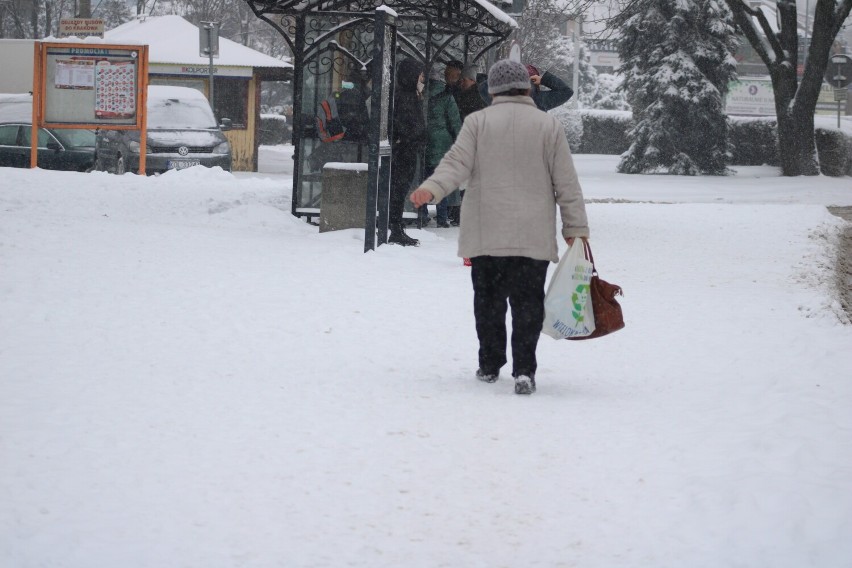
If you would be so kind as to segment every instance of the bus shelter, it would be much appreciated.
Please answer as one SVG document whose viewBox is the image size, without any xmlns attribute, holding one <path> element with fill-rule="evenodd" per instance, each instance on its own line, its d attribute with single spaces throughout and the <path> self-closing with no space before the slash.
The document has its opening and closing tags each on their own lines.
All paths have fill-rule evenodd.
<svg viewBox="0 0 852 568">
<path fill-rule="evenodd" d="M 374 212 L 378 210 L 379 244 L 384 243 L 387 225 L 387 199 L 389 188 L 391 122 L 395 67 L 398 60 L 407 57 L 423 62 L 426 77 L 433 66 L 454 60 L 481 65 L 481 72 L 495 56 L 495 49 L 503 43 L 517 26 L 513 19 L 487 0 L 286 0 L 245 0 L 258 17 L 266 21 L 279 31 L 294 55 L 294 106 L 293 119 L 294 171 L 292 201 L 292 215 L 310 218 L 319 216 L 322 206 L 323 181 L 326 164 L 354 164 L 352 172 L 368 170 L 368 187 L 364 227 L 377 226 Z M 328 128 L 332 114 L 353 114 L 363 118 L 362 127 L 351 127 L 342 135 Z M 328 106 L 332 101 L 345 102 L 335 109 Z M 365 249 L 372 248 L 368 229 Z"/>
</svg>

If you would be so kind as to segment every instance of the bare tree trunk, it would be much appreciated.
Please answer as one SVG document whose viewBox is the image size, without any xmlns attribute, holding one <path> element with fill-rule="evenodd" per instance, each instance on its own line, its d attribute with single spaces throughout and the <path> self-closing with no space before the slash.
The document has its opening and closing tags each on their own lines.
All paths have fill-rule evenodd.
<svg viewBox="0 0 852 568">
<path fill-rule="evenodd" d="M 78 12 L 77 16 L 81 18 L 91 18 L 92 14 L 91 5 L 91 0 L 78 0 Z"/>
<path fill-rule="evenodd" d="M 240 34 L 241 38 L 241 43 L 246 46 L 249 46 L 250 23 L 252 16 L 247 4 L 243 1 L 238 5 L 237 16 L 239 19 Z"/>
<path fill-rule="evenodd" d="M 776 99 L 778 146 L 782 175 L 787 176 L 812 175 L 819 175 L 820 172 L 814 137 L 814 122 L 813 113 L 800 113 L 790 112 L 789 106 L 784 109 L 780 109 L 781 103 Z"/>
<path fill-rule="evenodd" d="M 767 66 L 773 86 L 778 127 L 778 145 L 782 174 L 786 176 L 816 175 L 820 173 L 814 135 L 814 115 L 831 47 L 843 23 L 852 9 L 852 0 L 817 0 L 806 64 L 801 82 L 797 78 L 798 27 L 796 3 L 779 1 L 777 5 L 780 27 L 777 34 L 762 11 L 749 7 L 743 0 L 726 0 L 733 13 L 740 30 Z"/>
<path fill-rule="evenodd" d="M 12 37 L 15 38 L 27 38 L 26 29 L 21 6 L 22 2 L 18 1 L 9 3 L 10 15 L 12 20 L 14 31 Z"/>
<path fill-rule="evenodd" d="M 805 80 L 799 86 L 795 65 L 774 65 L 769 69 L 775 97 L 775 106 L 777 121 L 777 140 L 782 176 L 819 175 L 818 157 L 816 153 L 813 117 L 819 91 L 816 91 L 816 96 L 810 96 L 810 92 L 805 87 Z"/>
<path fill-rule="evenodd" d="M 39 13 L 41 4 L 41 0 L 33 0 L 31 10 L 30 17 L 30 21 L 32 34 L 31 38 L 40 38 L 39 29 Z"/>
<path fill-rule="evenodd" d="M 52 31 L 53 23 L 53 8 L 54 0 L 45 0 L 44 4 L 45 18 L 44 35 L 46 36 L 51 35 Z"/>
</svg>

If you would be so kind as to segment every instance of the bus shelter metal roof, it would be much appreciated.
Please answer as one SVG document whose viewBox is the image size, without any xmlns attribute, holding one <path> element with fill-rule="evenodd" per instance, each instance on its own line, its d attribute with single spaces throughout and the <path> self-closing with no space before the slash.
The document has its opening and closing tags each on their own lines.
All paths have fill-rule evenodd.
<svg viewBox="0 0 852 568">
<path fill-rule="evenodd" d="M 516 21 L 488 0 L 305 0 L 244 0 L 258 17 L 276 28 L 292 50 L 294 63 L 293 115 L 294 174 L 291 212 L 296 216 L 321 217 L 324 163 L 335 162 L 369 163 L 370 180 L 380 179 L 378 191 L 380 213 L 386 209 L 386 175 L 377 173 L 377 160 L 383 164 L 380 169 L 386 174 L 390 157 L 381 142 L 387 141 L 386 118 L 392 113 L 393 61 L 408 56 L 420 61 L 427 72 L 436 64 L 455 60 L 479 65 L 483 71 L 499 45 L 507 39 L 517 27 Z M 345 80 L 350 86 L 354 80 L 360 89 L 366 88 L 366 77 L 382 77 L 381 81 L 373 81 L 371 89 L 375 113 L 370 110 L 371 123 L 382 123 L 379 139 L 352 143 L 340 142 L 329 144 L 320 141 L 313 119 L 323 101 L 341 89 Z M 372 61 L 376 53 L 385 53 L 386 47 L 392 55 L 384 60 Z M 366 226 L 375 226 L 370 217 L 375 208 L 368 204 Z M 375 194 L 374 181 L 370 181 L 369 195 Z M 387 32 L 386 21 L 391 22 L 392 32 Z M 383 230 L 379 230 L 379 243 L 383 238 Z M 335 155 L 333 159 L 326 156 L 329 152 Z"/>
<path fill-rule="evenodd" d="M 310 51 L 312 45 L 321 43 L 324 36 L 335 33 L 334 29 L 317 29 L 314 35 L 309 28 L 305 38 L 305 45 L 297 45 L 295 18 L 300 16 L 323 15 L 331 18 L 372 17 L 376 8 L 384 6 L 392 11 L 401 22 L 399 40 L 406 52 L 427 64 L 431 64 L 432 56 L 443 54 L 442 59 L 458 59 L 464 61 L 476 61 L 492 47 L 504 41 L 517 26 L 516 21 L 495 4 L 486 0 L 355 0 L 244 0 L 259 18 L 265 20 L 280 32 L 294 53 Z M 464 37 L 463 47 L 451 46 L 453 38 Z M 502 0 L 497 1 L 506 6 Z"/>
</svg>

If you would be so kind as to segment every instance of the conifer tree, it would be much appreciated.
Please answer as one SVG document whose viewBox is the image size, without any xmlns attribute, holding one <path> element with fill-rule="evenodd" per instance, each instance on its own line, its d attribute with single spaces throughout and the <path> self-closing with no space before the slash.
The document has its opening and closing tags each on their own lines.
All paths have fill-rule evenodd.
<svg viewBox="0 0 852 568">
<path fill-rule="evenodd" d="M 617 168 L 624 173 L 668 173 L 682 175 L 725 175 L 728 154 L 727 125 L 723 110 L 723 99 L 730 81 L 736 78 L 736 62 L 733 56 L 737 41 L 730 11 L 721 0 L 640 0 L 619 16 L 621 35 L 617 43 L 622 65 L 618 71 L 626 77 L 622 86 L 633 111 L 636 125 L 629 133 L 631 144 Z"/>
</svg>

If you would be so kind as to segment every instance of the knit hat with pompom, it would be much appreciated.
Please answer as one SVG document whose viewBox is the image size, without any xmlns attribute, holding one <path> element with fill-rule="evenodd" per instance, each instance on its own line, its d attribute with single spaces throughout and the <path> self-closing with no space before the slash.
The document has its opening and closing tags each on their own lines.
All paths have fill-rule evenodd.
<svg viewBox="0 0 852 568">
<path fill-rule="evenodd" d="M 488 76 L 488 94 L 495 95 L 514 89 L 531 89 L 530 77 L 527 69 L 523 64 L 506 59 L 495 62 L 489 71 Z"/>
</svg>

